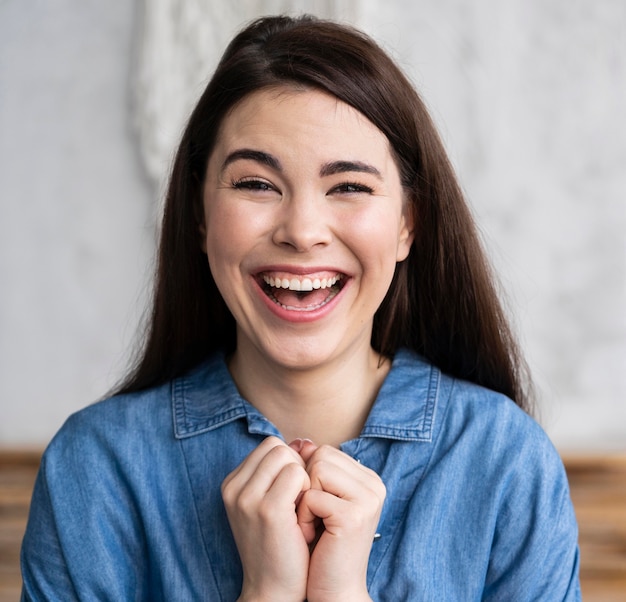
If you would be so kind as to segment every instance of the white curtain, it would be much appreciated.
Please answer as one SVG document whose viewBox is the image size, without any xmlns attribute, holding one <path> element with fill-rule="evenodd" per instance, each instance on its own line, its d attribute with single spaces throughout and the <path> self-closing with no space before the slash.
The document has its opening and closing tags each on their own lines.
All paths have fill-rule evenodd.
<svg viewBox="0 0 626 602">
<path fill-rule="evenodd" d="M 210 77 L 227 43 L 244 24 L 260 15 L 310 13 L 323 17 L 351 21 L 355 18 L 356 0 L 244 0 L 225 2 L 218 0 L 142 0 L 136 74 L 134 81 L 134 118 L 139 140 L 141 156 L 150 179 L 159 189 L 163 186 L 177 141 L 186 118 Z"/>
</svg>

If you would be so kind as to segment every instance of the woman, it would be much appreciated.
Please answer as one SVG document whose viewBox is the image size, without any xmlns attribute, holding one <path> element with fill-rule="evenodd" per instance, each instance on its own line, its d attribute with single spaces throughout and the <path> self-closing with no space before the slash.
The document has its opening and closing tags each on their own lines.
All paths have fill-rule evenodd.
<svg viewBox="0 0 626 602">
<path fill-rule="evenodd" d="M 47 449 L 37 481 L 22 556 L 25 600 L 537 600 L 579 600 L 577 530 L 563 467 L 544 433 L 531 417 L 530 384 L 497 297 L 475 228 L 441 144 L 422 102 L 393 62 L 366 36 L 349 28 L 311 18 L 274 17 L 255 21 L 232 41 L 188 123 L 175 160 L 166 203 L 152 315 L 140 359 L 116 395 L 71 417 Z"/>
</svg>

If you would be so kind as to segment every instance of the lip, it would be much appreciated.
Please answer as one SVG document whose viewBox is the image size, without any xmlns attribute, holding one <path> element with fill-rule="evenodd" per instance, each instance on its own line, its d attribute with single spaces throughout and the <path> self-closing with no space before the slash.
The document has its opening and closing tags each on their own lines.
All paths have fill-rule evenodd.
<svg viewBox="0 0 626 602">
<path fill-rule="evenodd" d="M 270 272 L 283 272 L 298 276 L 311 276 L 319 274 L 341 274 L 349 277 L 349 274 L 339 268 L 331 266 L 302 266 L 282 264 L 278 265 L 271 264 L 273 265 L 262 266 L 255 269 L 253 273 L 255 277 L 260 277 L 262 274 Z"/>
<path fill-rule="evenodd" d="M 252 275 L 255 290 L 261 301 L 272 314 L 283 321 L 293 323 L 309 323 L 322 319 L 332 312 L 340 301 L 350 284 L 351 276 L 344 271 L 330 266 L 305 266 L 283 265 L 267 265 L 255 269 Z M 310 277 L 340 275 L 343 282 L 341 289 L 327 302 L 319 308 L 307 311 L 290 310 L 276 303 L 269 298 L 264 289 L 263 275 L 270 273 L 282 273 L 302 277 Z"/>
</svg>

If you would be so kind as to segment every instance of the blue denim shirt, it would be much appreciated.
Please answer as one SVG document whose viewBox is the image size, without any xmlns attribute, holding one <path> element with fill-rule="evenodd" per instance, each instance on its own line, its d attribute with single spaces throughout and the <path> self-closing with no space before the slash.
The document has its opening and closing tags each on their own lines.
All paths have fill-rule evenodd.
<svg viewBox="0 0 626 602">
<path fill-rule="evenodd" d="M 239 395 L 222 356 L 216 355 L 191 373 L 155 390 L 108 399 L 71 416 L 45 452 L 37 482 L 22 550 L 23 600 L 234 601 L 240 593 L 242 569 L 220 494 L 221 481 L 268 435 L 280 435 L 271 423 Z M 455 380 L 406 350 L 396 357 L 359 438 L 342 444 L 342 450 L 379 473 L 387 488 L 387 497 L 370 555 L 367 578 L 370 594 L 375 601 L 579 601 L 577 528 L 564 470 L 558 455 L 541 428 L 507 398 L 466 382 Z"/>
</svg>

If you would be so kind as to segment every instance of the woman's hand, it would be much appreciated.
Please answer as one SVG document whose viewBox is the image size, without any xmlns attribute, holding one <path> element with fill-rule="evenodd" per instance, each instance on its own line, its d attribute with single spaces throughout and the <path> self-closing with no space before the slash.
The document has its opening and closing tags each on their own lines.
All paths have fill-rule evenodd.
<svg viewBox="0 0 626 602">
<path fill-rule="evenodd" d="M 299 454 L 276 437 L 268 437 L 223 481 L 222 494 L 230 524 L 242 562 L 244 578 L 240 600 L 302 601 L 306 598 L 307 582 L 310 556 L 308 546 L 297 518 L 296 505 L 301 496 L 310 486 L 310 479 L 305 469 L 305 462 Z"/>
<path fill-rule="evenodd" d="M 297 506 L 298 521 L 308 544 L 314 544 L 309 565 L 307 589 L 307 599 L 311 602 L 322 600 L 339 600 L 343 601 L 370 600 L 366 585 L 366 576 L 370 551 L 379 520 L 386 493 L 385 486 L 377 474 L 339 450 L 328 446 L 318 447 L 307 441 L 299 452 L 306 463 L 306 470 L 310 478 L 310 488 L 304 492 Z M 320 518 L 324 526 L 320 534 Z"/>
</svg>

